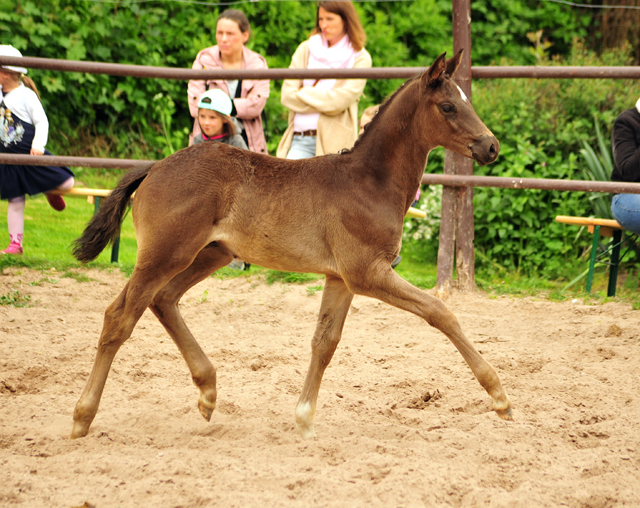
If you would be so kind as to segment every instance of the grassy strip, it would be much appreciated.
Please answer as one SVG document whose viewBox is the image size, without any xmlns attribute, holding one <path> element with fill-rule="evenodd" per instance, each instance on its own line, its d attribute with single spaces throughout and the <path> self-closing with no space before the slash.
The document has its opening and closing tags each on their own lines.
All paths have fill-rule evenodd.
<svg viewBox="0 0 640 508">
<path fill-rule="evenodd" d="M 25 217 L 24 256 L 0 256 L 0 273 L 6 267 L 23 267 L 43 271 L 55 268 L 59 275 L 73 277 L 80 282 L 88 278 L 74 270 L 84 266 L 74 259 L 71 253 L 72 242 L 77 238 L 94 211 L 94 207 L 82 198 L 66 197 L 67 209 L 60 213 L 52 210 L 43 195 L 27 199 Z M 593 303 L 604 302 L 612 299 L 606 296 L 608 273 L 606 267 L 599 267 L 595 274 L 592 294 L 586 294 L 583 280 L 563 292 L 563 289 L 575 274 L 568 274 L 566 279 L 550 280 L 510 273 L 492 274 L 476 273 L 477 287 L 492 296 L 508 295 L 518 297 L 534 297 L 559 301 L 577 298 Z M 111 249 L 107 249 L 93 262 L 85 266 L 102 269 L 111 269 L 115 266 L 127 275 L 131 275 L 136 259 L 136 240 L 131 215 L 128 214 L 122 226 L 119 258 L 117 265 L 110 263 Z M 314 283 L 323 277 L 316 274 L 303 274 L 268 270 L 254 265 L 248 272 L 224 268 L 213 275 L 220 278 L 232 278 L 260 274 L 268 284 L 279 283 L 308 284 L 307 290 L 310 295 L 322 290 L 321 286 Z M 434 263 L 418 261 L 411 253 L 411 248 L 403 249 L 403 260 L 396 270 L 406 280 L 423 289 L 429 289 L 435 287 L 437 270 Z M 630 302 L 634 309 L 640 309 L 639 274 L 638 268 L 622 268 L 615 300 Z M 6 219 L 7 201 L 0 201 L 0 239 L 5 234 L 5 241 L 0 244 L 1 249 L 8 243 Z M 12 304 L 15 296 L 7 295 L 5 305 Z"/>
</svg>

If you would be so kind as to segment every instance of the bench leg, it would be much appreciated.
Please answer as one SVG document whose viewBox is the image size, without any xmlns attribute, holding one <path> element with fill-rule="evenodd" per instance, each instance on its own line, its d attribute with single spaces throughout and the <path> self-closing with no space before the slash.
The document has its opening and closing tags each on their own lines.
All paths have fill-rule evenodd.
<svg viewBox="0 0 640 508">
<path fill-rule="evenodd" d="M 613 247 L 612 248 L 610 263 L 610 271 L 607 296 L 615 296 L 619 263 L 622 234 L 622 230 L 614 230 L 613 234 L 612 243 Z"/>
<path fill-rule="evenodd" d="M 111 258 L 111 262 L 113 263 L 117 263 L 118 261 L 119 250 L 120 238 L 120 231 L 119 229 L 118 234 L 112 246 Z"/>
<path fill-rule="evenodd" d="M 591 292 L 592 283 L 593 281 L 594 270 L 597 254 L 597 250 L 599 242 L 600 234 L 600 226 L 596 225 L 594 228 L 593 237 L 592 249 L 590 259 L 589 269 L 587 277 L 587 283 L 586 288 L 587 294 Z"/>
<path fill-rule="evenodd" d="M 111 263 L 118 263 L 119 250 L 120 236 L 120 231 L 118 231 L 118 234 L 114 242 L 112 247 L 111 258 Z M 100 205 L 100 197 L 96 195 L 94 203 L 94 214 L 98 212 Z"/>
</svg>

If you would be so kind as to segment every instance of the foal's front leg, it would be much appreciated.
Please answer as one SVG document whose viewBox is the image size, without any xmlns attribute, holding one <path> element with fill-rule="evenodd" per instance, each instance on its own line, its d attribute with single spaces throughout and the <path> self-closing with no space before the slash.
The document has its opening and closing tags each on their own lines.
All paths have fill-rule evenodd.
<svg viewBox="0 0 640 508">
<path fill-rule="evenodd" d="M 318 321 L 312 342 L 312 355 L 304 386 L 295 411 L 298 428 L 301 435 L 305 440 L 315 437 L 314 424 L 314 418 L 318 393 L 324 372 L 330 362 L 340 340 L 344 323 L 354 295 L 348 290 L 342 279 L 326 275 L 326 279 Z"/>
<path fill-rule="evenodd" d="M 372 265 L 366 278 L 366 285 L 361 284 L 357 281 L 348 281 L 350 289 L 355 293 L 373 297 L 422 317 L 432 326 L 438 329 L 448 337 L 467 362 L 478 381 L 492 398 L 493 410 L 502 418 L 506 420 L 512 420 L 512 407 L 509 399 L 494 368 L 483 358 L 464 334 L 458 321 L 454 314 L 448 310 L 443 302 L 408 283 L 399 276 L 387 265 L 377 268 Z"/>
</svg>

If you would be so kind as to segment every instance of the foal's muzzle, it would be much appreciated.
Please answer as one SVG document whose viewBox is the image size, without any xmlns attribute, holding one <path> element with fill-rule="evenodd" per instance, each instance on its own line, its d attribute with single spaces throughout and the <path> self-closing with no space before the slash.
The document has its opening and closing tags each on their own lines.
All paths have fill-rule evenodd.
<svg viewBox="0 0 640 508">
<path fill-rule="evenodd" d="M 472 157 L 478 164 L 483 165 L 491 163 L 495 161 L 499 152 L 499 141 L 491 134 L 484 134 L 469 146 L 472 152 Z"/>
</svg>

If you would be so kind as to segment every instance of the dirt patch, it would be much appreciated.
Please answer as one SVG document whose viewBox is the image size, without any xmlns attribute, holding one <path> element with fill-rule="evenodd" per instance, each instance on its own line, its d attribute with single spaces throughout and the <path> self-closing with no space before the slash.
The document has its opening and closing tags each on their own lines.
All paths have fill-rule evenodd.
<svg viewBox="0 0 640 508">
<path fill-rule="evenodd" d="M 148 311 L 116 357 L 97 416 L 87 438 L 69 441 L 73 409 L 91 369 L 105 308 L 121 290 L 126 280 L 118 273 L 84 270 L 88 282 L 25 270 L 6 269 L 0 277 L 0 295 L 13 291 L 30 296 L 29 307 L 0 307 L 0 505 L 37 507 L 122 506 L 190 507 L 209 506 L 242 507 L 373 506 L 534 507 L 565 506 L 581 508 L 636 506 L 640 497 L 640 321 L 630 305 L 613 302 L 592 306 L 577 302 L 557 303 L 534 299 L 488 298 L 485 293 L 454 294 L 446 304 L 458 317 L 466 333 L 497 370 L 514 404 L 514 422 L 503 422 L 491 410 L 490 400 L 448 339 L 416 317 L 371 299 L 356 297 L 341 342 L 323 381 L 317 411 L 315 441 L 303 441 L 296 432 L 293 413 L 309 360 L 310 346 L 322 292 L 307 291 L 306 286 L 264 285 L 259 279 L 207 280 L 188 292 L 181 305 L 186 322 L 218 370 L 218 406 L 209 424 L 197 410 L 198 395 L 182 357 L 160 325 Z"/>
</svg>

